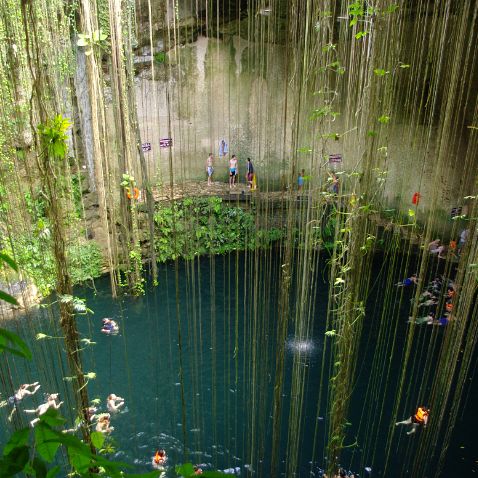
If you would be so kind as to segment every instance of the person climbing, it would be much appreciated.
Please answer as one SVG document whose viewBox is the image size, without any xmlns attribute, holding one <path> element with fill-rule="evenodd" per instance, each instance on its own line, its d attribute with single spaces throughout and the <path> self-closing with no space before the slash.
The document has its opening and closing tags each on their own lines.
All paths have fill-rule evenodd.
<svg viewBox="0 0 478 478">
<path fill-rule="evenodd" d="M 40 421 L 40 416 L 47 412 L 47 410 L 51 408 L 55 409 L 59 409 L 63 402 L 63 401 L 57 403 L 56 401 L 60 395 L 57 393 L 55 394 L 49 394 L 45 403 L 42 404 L 35 409 L 31 410 L 25 410 L 25 413 L 32 414 L 36 414 L 37 418 L 33 419 L 30 423 L 30 426 L 33 427 Z"/>
<path fill-rule="evenodd" d="M 232 156 L 229 162 L 229 187 L 231 188 L 236 186 L 236 178 L 238 175 L 238 161 L 236 155 L 232 155 Z"/>
<path fill-rule="evenodd" d="M 109 394 L 107 398 L 107 408 L 110 413 L 118 413 L 120 408 L 125 405 L 124 404 L 124 399 L 115 395 L 116 394 Z"/>
<path fill-rule="evenodd" d="M 254 174 L 254 168 L 250 158 L 247 158 L 246 169 L 246 180 L 249 188 L 252 188 L 253 184 Z"/>
<path fill-rule="evenodd" d="M 416 431 L 422 424 L 424 428 L 427 426 L 429 414 L 430 410 L 424 406 L 420 406 L 413 415 L 406 420 L 395 423 L 395 426 L 402 425 L 412 425 L 411 429 L 407 433 L 407 435 L 410 435 L 416 432 Z"/>
<path fill-rule="evenodd" d="M 159 449 L 161 450 L 157 450 L 153 458 L 152 459 L 152 466 L 157 469 L 162 469 L 168 460 L 167 455 L 164 449 Z"/>
<path fill-rule="evenodd" d="M 211 186 L 212 182 L 212 176 L 214 172 L 213 163 L 213 155 L 214 154 L 210 153 L 207 159 L 206 164 L 206 169 L 208 177 L 208 186 Z"/>
</svg>

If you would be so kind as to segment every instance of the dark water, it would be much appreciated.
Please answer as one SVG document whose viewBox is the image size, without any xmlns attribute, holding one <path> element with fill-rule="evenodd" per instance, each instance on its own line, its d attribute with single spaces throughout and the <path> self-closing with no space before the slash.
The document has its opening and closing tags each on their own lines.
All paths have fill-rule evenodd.
<svg viewBox="0 0 478 478">
<path fill-rule="evenodd" d="M 242 253 L 221 257 L 199 259 L 193 263 L 166 264 L 160 267 L 158 288 L 149 287 L 146 296 L 139 298 L 110 299 L 107 279 L 96 281 L 96 290 L 85 288 L 76 292 L 85 299 L 95 315 L 78 319 L 82 337 L 89 337 L 97 344 L 84 350 L 85 372 L 96 371 L 96 378 L 89 382 L 90 399 L 100 399 L 103 412 L 106 395 L 113 393 L 126 398 L 126 409 L 112 418 L 114 458 L 135 464 L 138 471 L 150 471 L 151 457 L 159 447 L 167 450 L 171 465 L 187 460 L 216 469 L 237 468 L 244 477 L 252 468 L 257 476 L 270 476 L 272 413 L 272 397 L 275 371 L 278 261 L 265 258 L 256 264 L 260 272 L 253 283 L 251 258 Z M 365 321 L 357 383 L 351 385 L 352 398 L 350 416 L 349 444 L 357 438 L 358 446 L 344 451 L 342 465 L 362 476 L 371 476 L 363 468 L 372 467 L 372 476 L 382 476 L 386 441 L 391 426 L 395 387 L 400 369 L 401 352 L 405 340 L 409 302 L 406 290 L 400 313 L 405 318 L 398 326 L 388 387 L 380 398 L 385 404 L 381 420 L 364 410 L 369 375 L 377 338 L 377 322 L 383 293 L 380 283 L 375 283 L 367 308 L 367 316 L 375 314 L 373 319 Z M 285 471 L 287 460 L 287 435 L 293 357 L 300 353 L 305 379 L 298 477 L 319 476 L 319 468 L 325 466 L 326 454 L 324 450 L 327 422 L 325 404 L 317 411 L 317 396 L 326 380 L 321 380 L 327 296 L 325 263 L 319 269 L 319 276 L 314 298 L 316 310 L 312 336 L 298 343 L 290 329 L 286 346 L 286 366 L 283 399 L 282 467 Z M 13 383 L 39 380 L 45 392 L 59 391 L 69 406 L 68 384 L 61 378 L 66 375 L 61 340 L 52 339 L 39 341 L 30 340 L 37 360 L 25 368 L 22 361 L 12 360 L 8 367 Z M 473 434 L 469 433 L 478 423 L 472 406 L 478 394 L 475 387 L 470 389 L 466 407 L 450 448 L 443 476 L 461 476 L 476 469 Z M 389 476 L 411 476 L 407 471 L 407 462 L 414 460 L 413 443 L 401 433 L 395 435 Z M 23 336 L 33 338 L 38 331 L 53 336 L 60 335 L 51 313 L 44 309 L 39 315 L 23 319 L 16 330 Z M 119 323 L 120 333 L 116 336 L 106 336 L 100 332 L 102 317 L 112 317 Z M 378 429 L 374 430 L 375 445 L 363 448 L 373 420 Z M 429 340 L 428 332 L 425 327 L 419 336 L 417 347 Z M 8 380 L 3 380 L 1 396 L 10 394 Z M 379 257 L 374 267 L 378 278 L 383 264 Z M 419 384 L 410 384 L 409 395 L 417 393 Z M 39 394 L 24 405 L 38 404 L 41 398 Z M 313 437 L 317 429 L 317 438 L 315 451 Z"/>
</svg>

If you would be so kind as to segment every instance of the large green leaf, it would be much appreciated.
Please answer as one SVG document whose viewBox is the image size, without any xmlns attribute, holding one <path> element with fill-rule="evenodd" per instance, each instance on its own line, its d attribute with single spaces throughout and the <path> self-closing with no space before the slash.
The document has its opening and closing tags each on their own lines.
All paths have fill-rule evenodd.
<svg viewBox="0 0 478 478">
<path fill-rule="evenodd" d="M 15 334 L 5 329 L 0 328 L 0 353 L 6 351 L 22 357 L 26 358 L 30 360 L 32 356 L 31 352 L 28 347 L 22 339 Z M 15 348 L 10 347 L 14 344 Z M 9 343 L 10 345 L 6 345 Z"/>
<path fill-rule="evenodd" d="M 32 468 L 34 469 L 36 478 L 47 478 L 47 475 L 48 471 L 46 465 L 42 460 L 37 457 L 35 457 L 32 463 Z"/>
<path fill-rule="evenodd" d="M 18 303 L 16 299 L 9 294 L 5 292 L 0 290 L 0 299 L 4 301 L 14 305 L 18 305 Z"/>
<path fill-rule="evenodd" d="M 45 423 L 50 427 L 54 427 L 63 425 L 66 421 L 60 414 L 57 409 L 49 408 L 45 413 L 40 416 L 40 420 Z"/>
<path fill-rule="evenodd" d="M 8 454 L 0 460 L 0 478 L 9 478 L 14 476 L 23 470 L 28 462 L 29 458 L 29 448 L 26 446 L 21 446 L 11 449 L 10 454 Z"/>
<path fill-rule="evenodd" d="M 94 432 L 91 433 L 91 441 L 94 446 L 99 449 L 102 448 L 103 445 L 105 440 L 105 437 L 103 433 L 94 431 L 96 432 Z"/>
<path fill-rule="evenodd" d="M 39 455 L 48 462 L 51 463 L 53 460 L 60 445 L 60 443 L 55 440 L 56 434 L 48 426 L 43 423 L 39 423 L 35 428 L 36 449 Z"/>
<path fill-rule="evenodd" d="M 3 450 L 3 454 L 4 456 L 8 455 L 11 451 L 13 449 L 20 446 L 26 445 L 28 442 L 30 431 L 29 427 L 24 429 L 20 430 L 14 432 L 5 446 Z"/>
<path fill-rule="evenodd" d="M 46 476 L 46 478 L 55 478 L 61 470 L 60 466 L 58 465 L 55 466 L 49 470 Z"/>
<path fill-rule="evenodd" d="M 3 253 L 0 252 L 0 261 L 2 261 L 6 263 L 13 269 L 17 272 L 18 272 L 18 267 L 14 260 L 7 254 Z"/>
</svg>

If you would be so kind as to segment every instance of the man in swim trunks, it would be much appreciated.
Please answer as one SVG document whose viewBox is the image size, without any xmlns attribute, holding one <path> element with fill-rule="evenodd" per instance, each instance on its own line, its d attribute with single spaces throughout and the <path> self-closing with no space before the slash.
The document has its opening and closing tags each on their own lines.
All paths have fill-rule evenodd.
<svg viewBox="0 0 478 478">
<path fill-rule="evenodd" d="M 229 184 L 230 188 L 235 187 L 236 183 L 236 177 L 238 174 L 238 161 L 236 155 L 232 155 L 232 156 L 229 162 Z"/>
<path fill-rule="evenodd" d="M 206 169 L 208 177 L 208 185 L 209 187 L 212 183 L 212 176 L 214 171 L 213 164 L 213 155 L 214 154 L 210 153 L 208 159 L 207 157 Z"/>
</svg>

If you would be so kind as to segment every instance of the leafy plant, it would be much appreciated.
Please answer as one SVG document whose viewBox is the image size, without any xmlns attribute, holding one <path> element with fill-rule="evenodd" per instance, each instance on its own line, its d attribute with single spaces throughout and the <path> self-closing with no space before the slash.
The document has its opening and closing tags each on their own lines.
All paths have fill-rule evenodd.
<svg viewBox="0 0 478 478">
<path fill-rule="evenodd" d="M 82 47 L 86 47 L 85 54 L 88 56 L 92 54 L 94 50 L 94 47 L 102 48 L 105 46 L 104 43 L 107 38 L 107 36 L 101 29 L 93 31 L 91 34 L 78 34 L 77 46 Z"/>
</svg>

